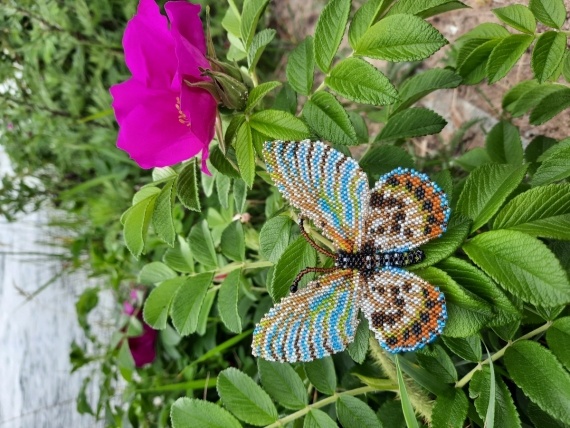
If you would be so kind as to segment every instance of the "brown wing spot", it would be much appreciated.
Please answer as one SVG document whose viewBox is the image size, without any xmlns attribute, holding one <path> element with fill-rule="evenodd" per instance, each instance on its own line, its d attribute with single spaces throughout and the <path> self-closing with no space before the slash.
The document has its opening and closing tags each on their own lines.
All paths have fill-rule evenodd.
<svg viewBox="0 0 570 428">
<path fill-rule="evenodd" d="M 400 184 L 400 183 L 399 179 L 395 176 L 391 176 L 386 182 L 390 185 L 392 186 L 396 186 Z"/>
<path fill-rule="evenodd" d="M 397 306 L 402 307 L 405 303 L 404 299 L 403 299 L 399 297 L 394 300 L 396 301 L 394 301 Z"/>
<path fill-rule="evenodd" d="M 391 294 L 395 297 L 399 295 L 400 289 L 397 287 L 395 286 L 391 288 Z"/>
<path fill-rule="evenodd" d="M 413 189 L 413 185 L 411 181 L 410 180 L 406 180 L 406 189 L 411 192 Z"/>
<path fill-rule="evenodd" d="M 430 316 L 428 312 L 422 312 L 420 315 L 420 320 L 424 323 L 428 323 L 430 319 Z"/>
<path fill-rule="evenodd" d="M 401 224 L 397 223 L 393 223 L 391 227 L 391 231 L 395 233 L 399 233 L 400 232 L 402 227 Z"/>
<path fill-rule="evenodd" d="M 392 337 L 387 338 L 386 342 L 389 346 L 393 346 L 397 344 L 398 343 L 398 339 L 394 336 L 390 336 Z"/>
<path fill-rule="evenodd" d="M 424 202 L 423 206 L 423 210 L 427 211 L 431 211 L 433 208 L 433 202 L 428 200 Z"/>
<path fill-rule="evenodd" d="M 384 199 L 383 195 L 378 192 L 375 192 L 371 194 L 370 201 L 370 207 L 373 208 L 381 208 L 384 204 Z"/>
<path fill-rule="evenodd" d="M 418 187 L 417 187 L 415 191 L 415 195 L 418 200 L 423 200 L 426 195 L 426 190 L 424 186 L 422 185 Z"/>
<path fill-rule="evenodd" d="M 431 309 L 435 307 L 436 305 L 436 303 L 432 300 L 427 300 L 425 303 L 426 308 Z"/>
<path fill-rule="evenodd" d="M 410 238 L 413 234 L 410 228 L 408 226 L 406 229 L 405 227 L 403 234 L 404 232 L 404 235 L 408 238 Z"/>
<path fill-rule="evenodd" d="M 420 336 L 422 333 L 422 329 L 421 324 L 417 321 L 416 321 L 411 325 L 412 333 L 416 336 Z"/>
<path fill-rule="evenodd" d="M 429 225 L 426 225 L 424 229 L 424 235 L 429 235 L 431 233 L 432 229 Z"/>
<path fill-rule="evenodd" d="M 411 282 L 407 281 L 405 283 L 404 281 L 403 287 L 402 287 L 404 291 L 409 293 L 411 291 L 412 287 L 412 286 Z"/>
<path fill-rule="evenodd" d="M 383 326 L 385 321 L 385 314 L 382 312 L 375 312 L 371 314 L 372 326 L 375 328 L 379 328 Z"/>
<path fill-rule="evenodd" d="M 405 221 L 406 217 L 406 215 L 404 211 L 397 211 L 399 212 L 395 213 L 393 217 L 394 221 L 400 222 Z"/>
</svg>

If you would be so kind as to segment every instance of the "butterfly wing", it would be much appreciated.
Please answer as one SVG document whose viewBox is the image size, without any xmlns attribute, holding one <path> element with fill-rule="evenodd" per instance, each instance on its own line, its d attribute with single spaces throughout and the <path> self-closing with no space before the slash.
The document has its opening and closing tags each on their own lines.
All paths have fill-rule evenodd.
<svg viewBox="0 0 570 428">
<path fill-rule="evenodd" d="M 368 278 L 361 278 L 361 283 L 359 287 L 360 298 L 359 303 L 361 309 L 368 320 L 370 328 L 383 348 L 392 353 L 417 350 L 431 342 L 441 333 L 447 318 L 446 306 L 443 294 L 438 289 L 417 276 L 404 270 L 388 267 L 374 274 Z"/>
<path fill-rule="evenodd" d="M 450 213 L 447 197 L 438 185 L 430 180 L 426 175 L 410 169 L 398 168 L 379 178 L 370 195 L 370 204 L 366 227 L 366 235 L 365 242 L 372 242 L 373 246 L 384 252 L 397 251 L 405 251 L 415 248 L 432 239 L 440 236 L 446 229 Z"/>
<path fill-rule="evenodd" d="M 307 287 L 285 298 L 267 313 L 255 328 L 252 343 L 253 355 L 267 360 L 284 362 L 309 361 L 342 351 L 353 340 L 358 323 L 356 299 L 359 274 L 350 270 L 338 270 L 310 282 Z"/>
<path fill-rule="evenodd" d="M 269 174 L 284 197 L 295 207 L 301 211 L 301 215 L 312 220 L 333 243 L 337 249 L 349 252 L 360 248 L 368 206 L 370 192 L 366 175 L 359 167 L 356 161 L 344 155 L 321 142 L 312 142 L 306 140 L 301 142 L 292 142 L 274 141 L 265 143 L 263 152 Z"/>
</svg>

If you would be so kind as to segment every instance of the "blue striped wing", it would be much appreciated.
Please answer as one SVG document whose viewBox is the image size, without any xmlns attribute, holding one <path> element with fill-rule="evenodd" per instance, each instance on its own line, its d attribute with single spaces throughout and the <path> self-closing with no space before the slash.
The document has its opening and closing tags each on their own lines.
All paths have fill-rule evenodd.
<svg viewBox="0 0 570 428">
<path fill-rule="evenodd" d="M 367 216 L 369 197 L 369 189 L 366 175 L 359 167 L 357 162 L 321 142 L 313 142 L 307 140 L 300 142 L 292 142 L 274 141 L 265 143 L 263 152 L 269 174 L 279 190 L 292 206 L 300 210 L 302 215 L 312 220 L 333 243 L 337 249 L 351 252 L 361 247 L 365 220 Z"/>
<path fill-rule="evenodd" d="M 349 343 L 353 341 L 358 322 L 356 298 L 359 276 L 358 272 L 347 270 L 338 270 L 309 283 L 307 287 L 285 298 L 271 310 L 259 323 L 254 330 L 252 347 L 253 355 L 271 361 L 287 362 L 310 361 L 343 351 Z"/>
</svg>

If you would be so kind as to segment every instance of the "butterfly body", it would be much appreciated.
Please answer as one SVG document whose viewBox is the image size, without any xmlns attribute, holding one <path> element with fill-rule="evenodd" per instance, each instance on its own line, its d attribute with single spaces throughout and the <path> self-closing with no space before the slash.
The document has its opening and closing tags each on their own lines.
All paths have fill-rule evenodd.
<svg viewBox="0 0 570 428">
<path fill-rule="evenodd" d="M 301 212 L 300 219 L 310 219 L 332 243 L 336 250 L 332 253 L 317 246 L 305 232 L 301 222 L 301 231 L 311 245 L 335 261 L 335 268 L 308 268 L 301 272 L 291 287 L 292 293 L 274 306 L 255 328 L 252 347 L 254 355 L 273 361 L 309 361 L 342 351 L 354 339 L 360 312 L 368 319 L 370 328 L 383 348 L 392 353 L 419 349 L 431 342 L 442 332 L 447 315 L 444 297 L 440 291 L 403 267 L 422 261 L 425 257 L 419 246 L 445 232 L 450 213 L 446 194 L 424 174 L 410 169 L 397 168 L 379 179 L 373 189 L 369 188 L 367 178 L 356 161 L 322 143 L 306 141 L 299 142 L 265 142 L 264 153 L 269 174 L 284 197 Z M 325 273 L 297 292 L 298 280 L 307 272 Z"/>
</svg>

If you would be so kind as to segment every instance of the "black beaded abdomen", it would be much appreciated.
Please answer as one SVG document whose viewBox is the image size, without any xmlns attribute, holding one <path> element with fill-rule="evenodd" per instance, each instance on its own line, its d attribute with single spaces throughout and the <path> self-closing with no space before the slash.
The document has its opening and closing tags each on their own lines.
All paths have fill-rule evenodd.
<svg viewBox="0 0 570 428">
<path fill-rule="evenodd" d="M 407 266 L 421 262 L 425 259 L 425 255 L 423 251 L 419 249 L 401 252 L 388 252 L 384 253 L 373 248 L 365 247 L 362 251 L 355 253 L 348 253 L 340 250 L 336 255 L 335 266 L 341 269 L 356 269 L 366 276 L 374 273 L 388 266 L 400 267 Z"/>
</svg>

